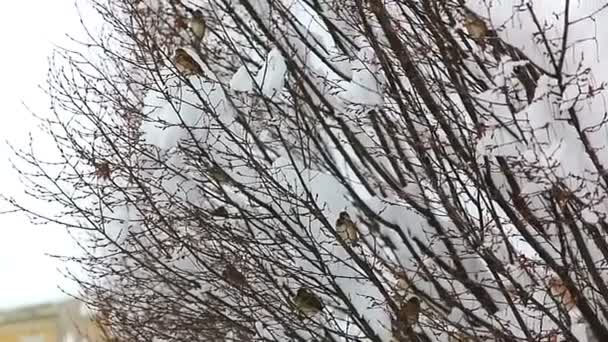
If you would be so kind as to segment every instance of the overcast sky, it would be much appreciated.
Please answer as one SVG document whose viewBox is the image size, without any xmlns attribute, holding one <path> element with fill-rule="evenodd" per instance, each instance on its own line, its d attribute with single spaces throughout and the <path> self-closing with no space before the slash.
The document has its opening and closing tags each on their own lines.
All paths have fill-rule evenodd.
<svg viewBox="0 0 608 342">
<path fill-rule="evenodd" d="M 35 121 L 25 107 L 24 103 L 34 111 L 44 115 L 49 105 L 46 96 L 37 87 L 44 84 L 48 68 L 48 59 L 53 47 L 53 43 L 62 44 L 66 43 L 65 32 L 79 32 L 80 26 L 74 0 L 18 0 L 5 3 L 0 14 L 0 45 L 2 49 L 0 56 L 0 99 L 2 120 L 0 126 L 0 173 L 2 180 L 0 191 L 19 195 L 23 193 L 16 176 L 7 161 L 11 154 L 3 141 L 7 140 L 17 144 L 25 144 L 28 133 L 34 130 Z M 44 254 L 47 253 L 69 254 L 74 248 L 70 239 L 61 228 L 51 226 L 33 227 L 24 216 L 2 215 L 0 219 L 0 309 L 10 307 L 30 304 L 59 299 L 62 295 L 58 288 L 59 284 L 68 286 L 57 271 L 58 263 Z"/>
</svg>

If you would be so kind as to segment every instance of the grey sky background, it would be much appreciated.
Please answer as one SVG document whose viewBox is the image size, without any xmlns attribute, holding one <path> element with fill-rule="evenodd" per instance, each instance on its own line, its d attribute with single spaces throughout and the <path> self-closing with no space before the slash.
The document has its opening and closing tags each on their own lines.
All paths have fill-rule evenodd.
<svg viewBox="0 0 608 342">
<path fill-rule="evenodd" d="M 55 44 L 62 45 L 67 44 L 66 32 L 75 33 L 82 32 L 74 0 L 18 0 L 3 4 L 3 9 L 0 13 L 0 45 L 3 51 L 0 55 L 0 100 L 2 104 L 0 131 L 0 175 L 2 180 L 0 192 L 23 196 L 23 191 L 16 175 L 8 161 L 11 155 L 5 141 L 20 145 L 27 143 L 28 133 L 35 133 L 36 121 L 28 111 L 26 105 L 37 114 L 44 115 L 48 113 L 49 103 L 46 96 L 39 87 L 44 85 L 48 69 L 48 59 Z M 58 271 L 59 263 L 44 253 L 69 255 L 75 248 L 71 239 L 62 228 L 55 226 L 33 226 L 24 215 L 0 215 L 0 309 L 60 299 L 64 296 L 57 286 L 62 285 L 73 291 L 74 286 L 66 282 Z"/>
</svg>

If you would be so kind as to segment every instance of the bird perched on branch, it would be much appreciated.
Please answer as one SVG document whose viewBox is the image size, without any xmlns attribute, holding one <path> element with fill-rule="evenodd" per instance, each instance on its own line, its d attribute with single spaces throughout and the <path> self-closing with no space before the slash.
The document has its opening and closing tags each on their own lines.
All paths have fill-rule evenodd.
<svg viewBox="0 0 608 342">
<path fill-rule="evenodd" d="M 572 295 L 571 291 L 567 288 L 565 284 L 560 278 L 556 277 L 551 277 L 548 282 L 550 293 L 552 295 L 560 302 L 563 304 L 568 311 L 572 310 L 576 304 L 576 298 Z"/>
<path fill-rule="evenodd" d="M 406 327 L 410 327 L 417 323 L 419 319 L 420 309 L 420 301 L 418 297 L 412 297 L 407 301 L 402 303 L 399 314 L 399 321 L 405 325 Z"/>
<path fill-rule="evenodd" d="M 471 339 L 461 333 L 458 333 L 449 335 L 448 341 L 451 342 L 471 342 Z"/>
<path fill-rule="evenodd" d="M 410 285 L 408 280 L 408 276 L 406 272 L 402 271 L 403 272 L 398 272 L 396 275 L 397 281 L 396 285 L 397 289 L 402 291 L 406 291 L 409 289 Z"/>
<path fill-rule="evenodd" d="M 359 239 L 359 232 L 357 227 L 350 217 L 346 210 L 340 213 L 338 218 L 336 222 L 336 231 L 340 239 L 353 245 L 356 245 Z"/>
<path fill-rule="evenodd" d="M 201 66 L 196 62 L 192 56 L 182 48 L 178 48 L 175 52 L 174 61 L 176 67 L 179 72 L 184 76 L 188 75 L 197 74 L 201 75 L 203 74 Z"/>
<path fill-rule="evenodd" d="M 222 273 L 222 277 L 230 283 L 237 287 L 244 286 L 247 282 L 246 277 L 238 270 L 232 265 L 227 263 L 226 267 Z"/>
<path fill-rule="evenodd" d="M 294 298 L 294 303 L 298 311 L 303 314 L 307 316 L 314 316 L 324 308 L 324 306 L 320 299 L 314 294 L 305 288 L 302 287 L 298 290 L 296 295 Z"/>
<path fill-rule="evenodd" d="M 468 33 L 472 39 L 479 43 L 486 37 L 488 30 L 486 23 L 482 19 L 471 14 L 466 14 L 464 25 Z"/>
<path fill-rule="evenodd" d="M 103 161 L 103 162 L 95 164 L 96 169 L 95 173 L 98 178 L 104 180 L 109 180 L 111 177 L 111 170 L 110 163 L 106 161 Z"/>
<path fill-rule="evenodd" d="M 212 217 L 213 216 L 226 217 L 230 216 L 227 210 L 224 206 L 221 206 L 211 212 Z"/>
<path fill-rule="evenodd" d="M 218 165 L 214 165 L 212 166 L 206 170 L 208 176 L 212 179 L 219 183 L 227 183 L 231 180 L 229 175 Z"/>
<path fill-rule="evenodd" d="M 419 336 L 414 330 L 414 326 L 418 323 L 420 311 L 420 301 L 418 297 L 411 297 L 408 301 L 402 300 L 398 310 L 396 319 L 393 323 L 392 329 L 394 336 L 392 341 L 407 342 L 420 341 Z"/>
<path fill-rule="evenodd" d="M 205 35 L 207 27 L 201 11 L 199 10 L 195 10 L 192 15 L 190 26 L 192 31 L 194 35 L 195 41 L 199 45 Z"/>
</svg>

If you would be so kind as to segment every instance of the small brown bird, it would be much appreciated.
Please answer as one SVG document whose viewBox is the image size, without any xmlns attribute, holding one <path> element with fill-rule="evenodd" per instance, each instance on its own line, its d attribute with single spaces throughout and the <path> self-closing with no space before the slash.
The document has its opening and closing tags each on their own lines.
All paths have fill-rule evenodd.
<svg viewBox="0 0 608 342">
<path fill-rule="evenodd" d="M 410 286 L 407 279 L 408 279 L 407 275 L 404 270 L 403 272 L 398 272 L 396 275 L 397 281 L 396 285 L 397 289 L 401 290 L 402 291 L 407 291 Z"/>
<path fill-rule="evenodd" d="M 371 13 L 381 13 L 384 8 L 382 1 L 383 0 L 368 0 L 369 9 L 373 12 Z"/>
<path fill-rule="evenodd" d="M 193 13 L 191 20 L 190 26 L 192 31 L 194 35 L 195 41 L 198 43 L 200 43 L 204 37 L 206 32 L 206 23 L 200 10 L 195 10 Z"/>
<path fill-rule="evenodd" d="M 174 23 L 176 28 L 180 30 L 186 30 L 188 29 L 188 25 L 186 21 L 180 16 L 179 16 L 175 18 Z"/>
<path fill-rule="evenodd" d="M 296 295 L 294 298 L 294 303 L 299 312 L 307 316 L 313 316 L 320 312 L 324 307 L 324 306 L 320 299 L 315 295 L 305 288 L 302 287 L 298 290 Z"/>
<path fill-rule="evenodd" d="M 418 322 L 419 318 L 420 310 L 420 301 L 418 297 L 411 297 L 407 302 L 402 303 L 399 314 L 399 321 L 405 325 L 406 327 L 410 327 Z"/>
<path fill-rule="evenodd" d="M 472 340 L 469 338 L 461 333 L 457 333 L 449 335 L 448 341 L 451 342 L 469 342 Z"/>
<path fill-rule="evenodd" d="M 336 231 L 340 239 L 353 245 L 356 245 L 359 239 L 359 233 L 358 229 L 356 225 L 352 220 L 347 212 L 344 211 L 340 213 L 338 218 L 336 222 Z"/>
<path fill-rule="evenodd" d="M 111 170 L 110 163 L 106 161 L 103 161 L 103 162 L 95 164 L 96 169 L 95 173 L 98 178 L 104 180 L 109 180 L 111 176 Z"/>
<path fill-rule="evenodd" d="M 465 19 L 464 25 L 468 33 L 472 39 L 478 42 L 482 40 L 487 34 L 488 29 L 486 24 L 483 20 L 472 15 L 468 14 Z"/>
<path fill-rule="evenodd" d="M 576 299 L 568 289 L 565 284 L 560 278 L 556 277 L 550 278 L 548 283 L 550 292 L 554 297 L 557 297 L 557 300 L 563 304 L 568 311 L 572 310 L 576 304 Z"/>
<path fill-rule="evenodd" d="M 188 75 L 197 74 L 201 75 L 203 74 L 201 66 L 194 60 L 192 56 L 182 48 L 178 48 L 175 52 L 174 62 L 177 69 L 184 76 Z"/>
<path fill-rule="evenodd" d="M 217 182 L 222 183 L 226 183 L 230 182 L 230 177 L 221 167 L 217 165 L 213 165 L 213 166 L 207 169 L 207 174 L 209 177 Z"/>
<path fill-rule="evenodd" d="M 223 272 L 222 273 L 222 277 L 231 284 L 238 287 L 245 285 L 247 282 L 246 277 L 240 272 L 232 265 L 231 264 L 227 264 L 227 265 Z"/>
<path fill-rule="evenodd" d="M 212 217 L 213 216 L 224 217 L 228 217 L 229 215 L 228 211 L 227 210 L 224 206 L 221 206 L 211 212 Z"/>
</svg>

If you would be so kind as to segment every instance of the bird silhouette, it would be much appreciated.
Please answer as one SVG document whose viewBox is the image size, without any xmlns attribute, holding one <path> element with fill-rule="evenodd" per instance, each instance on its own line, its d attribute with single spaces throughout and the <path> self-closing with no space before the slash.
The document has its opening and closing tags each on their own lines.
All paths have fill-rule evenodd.
<svg viewBox="0 0 608 342">
<path fill-rule="evenodd" d="M 233 285 L 239 287 L 245 285 L 247 282 L 246 277 L 232 265 L 231 264 L 227 264 L 227 265 L 223 272 L 222 273 L 223 278 Z"/>
<path fill-rule="evenodd" d="M 399 319 L 406 327 L 410 327 L 418 322 L 419 318 L 420 310 L 420 301 L 418 297 L 411 297 L 407 302 L 402 303 L 399 314 Z"/>
<path fill-rule="evenodd" d="M 199 43 L 201 42 L 205 35 L 207 27 L 202 12 L 199 10 L 195 10 L 192 15 L 190 26 L 193 33 L 196 42 Z"/>
<path fill-rule="evenodd" d="M 356 245 L 359 239 L 359 233 L 358 228 L 352 220 L 347 212 L 345 211 L 340 213 L 338 218 L 336 222 L 336 231 L 340 239 L 353 245 Z"/>
<path fill-rule="evenodd" d="M 486 24 L 483 20 L 470 14 L 465 17 L 464 25 L 468 33 L 473 40 L 480 42 L 487 34 L 488 29 Z"/>
<path fill-rule="evenodd" d="M 177 69 L 181 74 L 185 76 L 189 75 L 196 74 L 202 75 L 203 74 L 201 66 L 194 60 L 192 56 L 182 48 L 178 48 L 175 52 L 174 62 Z"/>
<path fill-rule="evenodd" d="M 302 287 L 298 290 L 296 295 L 294 298 L 294 303 L 297 309 L 303 314 L 307 316 L 313 316 L 320 312 L 324 307 L 324 306 L 320 299 L 315 295 L 305 288 Z"/>
</svg>

